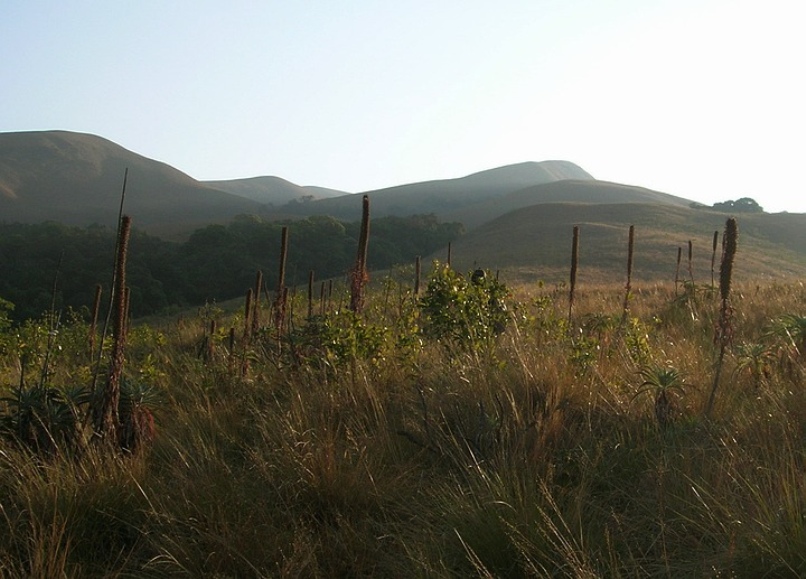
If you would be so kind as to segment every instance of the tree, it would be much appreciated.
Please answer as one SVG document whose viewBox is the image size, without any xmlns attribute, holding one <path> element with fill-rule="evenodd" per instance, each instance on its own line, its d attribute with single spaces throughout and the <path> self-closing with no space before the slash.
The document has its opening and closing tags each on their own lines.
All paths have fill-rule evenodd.
<svg viewBox="0 0 806 579">
<path fill-rule="evenodd" d="M 721 212 L 732 213 L 763 213 L 763 208 L 753 199 L 746 196 L 735 201 L 731 200 L 716 203 L 711 207 L 714 209 Z"/>
</svg>

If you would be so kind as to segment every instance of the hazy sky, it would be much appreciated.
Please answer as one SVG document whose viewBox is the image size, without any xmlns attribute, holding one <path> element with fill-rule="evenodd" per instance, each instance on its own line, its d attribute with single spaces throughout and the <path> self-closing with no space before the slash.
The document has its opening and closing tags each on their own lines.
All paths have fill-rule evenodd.
<svg viewBox="0 0 806 579">
<path fill-rule="evenodd" d="M 266 0 L 262 1 L 150 0 L 2 0 L 0 7 L 0 132 L 57 129 L 94 133 L 142 155 L 168 163 L 200 180 L 276 175 L 302 185 L 316 185 L 356 192 L 417 181 L 455 177 L 516 162 L 561 159 L 575 162 L 597 178 L 651 188 L 707 203 L 750 196 L 768 211 L 806 212 L 806 186 L 803 179 L 806 130 L 806 3 L 802 0 Z"/>
</svg>

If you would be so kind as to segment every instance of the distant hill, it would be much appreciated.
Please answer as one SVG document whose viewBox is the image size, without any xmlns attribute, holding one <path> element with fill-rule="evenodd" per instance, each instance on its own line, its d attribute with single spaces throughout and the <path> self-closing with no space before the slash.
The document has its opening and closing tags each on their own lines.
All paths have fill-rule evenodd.
<svg viewBox="0 0 806 579">
<path fill-rule="evenodd" d="M 443 221 L 462 221 L 470 232 L 453 243 L 453 263 L 459 268 L 481 267 L 514 271 L 533 276 L 567 278 L 571 228 L 580 224 L 582 235 L 581 265 L 587 275 L 624 270 L 627 228 L 633 223 L 637 230 L 635 276 L 668 278 L 673 272 L 677 248 L 694 240 L 698 277 L 710 276 L 710 245 L 714 230 L 722 230 L 726 215 L 673 195 L 638 187 L 599 181 L 571 161 L 551 161 L 521 163 L 478 172 L 464 177 L 400 185 L 368 192 L 373 217 L 433 214 Z M 207 224 L 229 222 L 235 215 L 252 214 L 269 221 L 323 215 L 349 221 L 361 219 L 361 195 L 312 186 L 300 186 L 276 176 L 202 182 L 166 164 L 141 156 L 99 136 L 63 131 L 0 133 L 0 222 L 38 223 L 49 219 L 69 225 L 115 224 L 125 168 L 129 168 L 124 211 L 132 216 L 136 227 L 165 238 L 181 239 Z M 806 214 L 752 214 L 739 215 L 740 250 L 738 267 L 769 277 L 786 273 L 806 278 Z"/>
<path fill-rule="evenodd" d="M 671 204 L 621 203 L 598 204 L 588 203 L 544 203 L 511 211 L 480 226 L 452 244 L 452 265 L 463 272 L 478 267 L 506 272 L 507 278 L 540 279 L 553 282 L 568 281 L 573 227 L 580 226 L 579 276 L 585 280 L 618 282 L 626 279 L 627 241 L 630 224 L 635 226 L 634 280 L 673 280 L 676 266 L 677 250 L 682 247 L 685 261 L 689 239 L 693 244 L 695 283 L 709 283 L 714 230 L 722 233 L 727 216 L 717 212 Z M 760 279 L 775 279 L 794 276 L 806 278 L 806 214 L 745 214 L 737 217 L 739 232 L 739 247 L 735 263 L 736 280 L 744 274 Z M 680 276 L 687 278 L 687 266 L 684 262 Z M 430 257 L 445 260 L 445 252 Z"/>
<path fill-rule="evenodd" d="M 0 219 L 7 222 L 37 222 L 52 220 L 72 225 L 112 224 L 116 223 L 125 169 L 129 170 L 126 192 L 125 211 L 131 215 L 136 226 L 143 227 L 182 223 L 204 224 L 244 213 L 264 213 L 264 206 L 258 202 L 207 186 L 168 165 L 136 154 L 98 136 L 64 131 L 0 133 Z"/>
<path fill-rule="evenodd" d="M 414 214 L 433 213 L 443 218 L 456 213 L 470 206 L 499 198 L 525 188 L 566 179 L 593 180 L 592 176 L 576 165 L 567 161 L 542 161 L 521 163 L 483 171 L 459 178 L 429 181 L 403 185 L 365 192 L 371 199 L 372 214 L 377 216 L 396 215 L 405 216 Z M 334 198 L 318 200 L 302 205 L 298 205 L 292 209 L 303 215 L 325 214 L 340 218 L 355 219 L 357 210 L 360 216 L 360 205 L 353 194 Z"/>
<path fill-rule="evenodd" d="M 329 215 L 340 219 L 353 220 L 360 218 L 360 196 L 319 186 L 300 186 L 279 177 L 270 176 L 202 182 L 164 163 L 143 157 L 99 136 L 65 131 L 0 133 L 0 220 L 25 222 L 58 221 L 70 225 L 115 224 L 124 172 L 128 168 L 125 211 L 132 215 L 136 226 L 169 238 L 211 223 L 222 223 L 239 214 L 256 214 L 269 219 L 283 219 L 316 215 Z M 566 160 L 522 163 L 478 172 L 461 178 L 429 181 L 370 191 L 373 217 L 434 213 L 442 218 L 465 210 L 474 205 L 489 203 L 530 187 L 571 179 L 577 182 L 593 181 L 593 177 L 576 165 Z"/>
<path fill-rule="evenodd" d="M 206 186 L 253 200 L 263 204 L 278 206 L 293 201 L 300 201 L 348 195 L 348 192 L 313 186 L 300 186 L 281 178 L 272 176 L 262 176 L 244 179 L 209 181 L 201 182 Z"/>
<path fill-rule="evenodd" d="M 549 203 L 591 203 L 600 204 L 623 203 L 643 203 L 688 207 L 692 204 L 690 200 L 644 188 L 590 179 L 568 179 L 535 185 L 475 204 L 467 206 L 457 211 L 447 214 L 446 218 L 459 221 L 471 228 L 514 210 L 538 204 Z"/>
</svg>

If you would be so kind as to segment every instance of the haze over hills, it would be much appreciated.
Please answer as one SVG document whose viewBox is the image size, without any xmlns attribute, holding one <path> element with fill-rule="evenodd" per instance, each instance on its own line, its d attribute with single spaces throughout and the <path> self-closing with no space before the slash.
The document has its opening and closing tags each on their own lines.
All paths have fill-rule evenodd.
<svg viewBox="0 0 806 579">
<path fill-rule="evenodd" d="M 478 203 L 447 214 L 446 218 L 464 223 L 467 227 L 472 228 L 511 211 L 538 204 L 553 203 L 587 203 L 598 204 L 621 203 L 645 203 L 686 207 L 692 205 L 690 200 L 636 186 L 625 185 L 591 179 L 578 179 L 574 178 L 544 183 L 518 190 L 511 193 Z"/>
<path fill-rule="evenodd" d="M 456 267 L 520 268 L 522 272 L 537 267 L 566 269 L 572 225 L 582 225 L 583 252 L 599 270 L 622 269 L 628 225 L 635 224 L 642 244 L 636 258 L 636 273 L 667 275 L 676 248 L 695 238 L 704 249 L 715 231 L 723 227 L 726 214 L 695 207 L 691 200 L 635 186 L 599 181 L 569 160 L 520 163 L 479 172 L 464 177 L 413 183 L 369 192 L 372 217 L 433 214 L 443 221 L 461 221 L 470 232 L 453 244 Z M 124 172 L 128 167 L 125 208 L 137 228 L 173 239 L 211 223 L 225 223 L 238 214 L 250 214 L 269 220 L 325 215 L 349 221 L 360 220 L 361 196 L 316 186 L 302 186 L 272 176 L 202 182 L 166 164 L 143 157 L 99 136 L 61 131 L 0 133 L 0 222 L 36 223 L 49 220 L 80 226 L 96 223 L 112 226 L 116 223 Z M 740 215 L 741 250 L 749 257 L 745 264 L 762 274 L 785 273 L 806 277 L 806 214 L 760 214 Z"/>
<path fill-rule="evenodd" d="M 72 225 L 116 224 L 125 171 L 128 167 L 126 191 L 126 209 L 141 227 L 180 222 L 203 223 L 246 213 L 263 213 L 262 205 L 252 200 L 208 187 L 169 165 L 143 157 L 98 136 L 63 131 L 0 133 L 0 214 L 3 221 L 36 222 L 52 220 Z"/>
<path fill-rule="evenodd" d="M 280 218 L 289 216 L 330 215 L 340 219 L 355 220 L 360 216 L 360 197 L 320 186 L 300 186 L 276 176 L 202 182 L 163 163 L 141 156 L 99 136 L 65 131 L 0 133 L 0 212 L 4 221 L 35 222 L 53 220 L 75 225 L 98 223 L 112 225 L 116 220 L 124 172 L 128 167 L 126 208 L 140 228 L 159 230 L 167 225 L 186 228 L 226 220 L 238 214 L 255 214 L 267 218 Z M 409 184 L 369 192 L 374 216 L 434 213 L 440 217 L 532 186 L 569 179 L 593 181 L 593 177 L 576 165 L 566 160 L 522 163 L 483 171 L 465 177 Z"/>
<path fill-rule="evenodd" d="M 567 161 L 544 161 L 519 163 L 475 173 L 461 178 L 429 181 L 403 185 L 366 192 L 371 198 L 373 216 L 433 213 L 443 219 L 471 206 L 489 201 L 528 187 L 568 179 L 593 180 L 592 176 L 576 165 Z M 310 215 L 318 213 L 331 215 L 340 218 L 354 218 L 356 211 L 355 199 L 348 196 L 322 199 L 294 208 L 299 214 Z"/>
<path fill-rule="evenodd" d="M 238 195 L 268 205 L 282 205 L 295 200 L 299 200 L 343 196 L 349 193 L 323 187 L 309 186 L 300 186 L 279 177 L 271 176 L 257 177 L 242 179 L 211 181 L 202 181 L 203 184 L 212 188 Z"/>
</svg>

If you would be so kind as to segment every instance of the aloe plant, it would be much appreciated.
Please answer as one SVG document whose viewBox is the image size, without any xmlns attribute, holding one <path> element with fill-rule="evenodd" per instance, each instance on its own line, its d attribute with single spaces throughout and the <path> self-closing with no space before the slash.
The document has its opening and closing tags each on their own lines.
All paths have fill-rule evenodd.
<svg viewBox="0 0 806 579">
<path fill-rule="evenodd" d="M 794 357 L 802 357 L 806 351 L 806 316 L 794 314 L 786 314 L 776 319 L 771 326 L 767 333 L 770 338 L 782 340 L 787 348 L 791 351 Z"/>
<path fill-rule="evenodd" d="M 677 410 L 674 396 L 680 396 L 684 394 L 684 386 L 685 380 L 678 370 L 673 367 L 653 366 L 647 366 L 638 371 L 643 380 L 632 400 L 641 396 L 651 394 L 654 398 L 654 414 L 659 426 L 664 429 L 672 423 Z"/>
<path fill-rule="evenodd" d="M 736 351 L 736 367 L 735 372 L 738 374 L 749 374 L 752 379 L 755 386 L 759 387 L 769 378 L 773 356 L 772 350 L 766 344 L 745 342 L 737 346 Z"/>
</svg>

